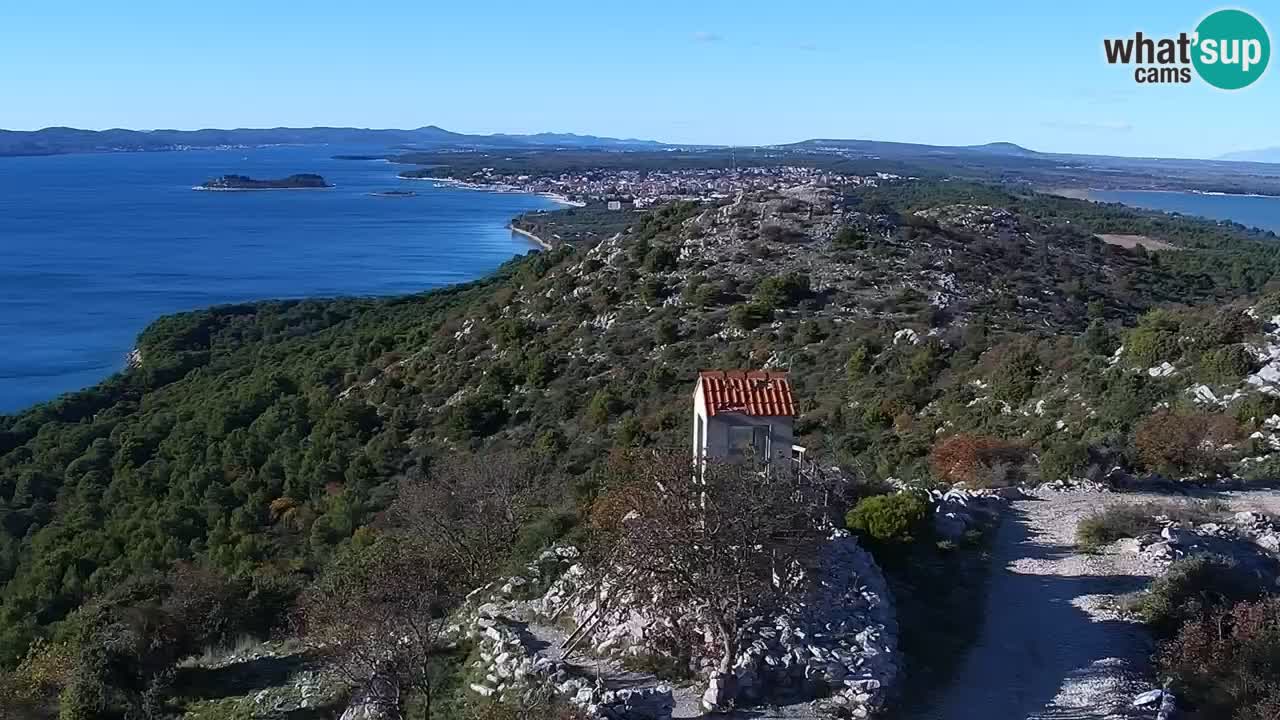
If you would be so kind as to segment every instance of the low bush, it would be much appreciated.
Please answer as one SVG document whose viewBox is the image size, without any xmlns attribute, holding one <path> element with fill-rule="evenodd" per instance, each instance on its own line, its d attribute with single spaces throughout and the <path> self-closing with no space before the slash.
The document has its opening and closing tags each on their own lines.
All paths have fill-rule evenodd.
<svg viewBox="0 0 1280 720">
<path fill-rule="evenodd" d="M 742 303 L 734 306 L 729 314 L 729 319 L 732 324 L 745 331 L 750 331 L 770 321 L 773 311 L 766 307 L 753 303 Z"/>
<path fill-rule="evenodd" d="M 1224 462 L 1226 448 L 1238 438 L 1239 428 L 1234 419 L 1226 415 L 1203 413 L 1177 413 L 1166 410 L 1160 410 L 1141 421 L 1135 429 L 1134 444 L 1140 458 L 1147 467 L 1168 474 L 1179 474 L 1199 472 L 1213 472 Z"/>
<path fill-rule="evenodd" d="M 868 238 L 867 234 L 859 229 L 852 226 L 844 226 L 834 237 L 832 241 L 833 247 L 844 250 L 860 250 L 865 249 L 868 243 Z"/>
<path fill-rule="evenodd" d="M 1165 644 L 1157 658 L 1161 673 L 1173 678 L 1178 690 L 1197 707 L 1201 717 L 1240 720 L 1263 720 L 1280 717 L 1280 614 L 1280 597 L 1253 602 L 1242 602 L 1229 609 L 1220 609 L 1208 616 L 1192 620 L 1181 628 L 1175 639 Z"/>
<path fill-rule="evenodd" d="M 1019 478 L 1019 470 L 1027 452 L 1022 446 L 991 436 L 960 433 L 945 438 L 934 445 L 929 456 L 929 464 L 933 477 L 941 482 L 956 483 L 962 482 L 982 487 L 990 487 L 1015 484 Z"/>
<path fill-rule="evenodd" d="M 1185 623 L 1201 620 L 1235 603 L 1258 598 L 1262 590 L 1259 580 L 1240 568 L 1229 558 L 1213 555 L 1195 555 L 1174 561 L 1164 575 L 1154 580 L 1146 591 L 1126 598 L 1125 607 L 1147 623 L 1158 636 L 1169 637 L 1174 636 Z"/>
<path fill-rule="evenodd" d="M 1017 405 L 1027 401 L 1031 397 L 1043 371 L 1034 344 L 1028 342 L 1016 344 L 1007 349 L 1000 361 L 996 374 L 991 379 L 991 388 L 995 398 Z"/>
<path fill-rule="evenodd" d="M 1257 361 L 1249 350 L 1243 344 L 1236 344 L 1215 349 L 1205 353 L 1200 359 L 1199 368 L 1199 376 L 1206 382 L 1222 384 L 1237 383 L 1256 368 Z"/>
<path fill-rule="evenodd" d="M 1239 424 L 1259 425 L 1273 415 L 1280 414 L 1280 399 L 1263 393 L 1250 393 L 1233 403 L 1230 411 Z"/>
<path fill-rule="evenodd" d="M 789 243 L 800 242 L 807 239 L 806 234 L 801 230 L 775 223 L 765 223 L 760 229 L 760 237 L 768 242 Z"/>
<path fill-rule="evenodd" d="M 1162 517 L 1178 522 L 1196 524 L 1219 520 L 1226 510 L 1216 501 L 1209 502 L 1116 504 L 1097 511 L 1083 518 L 1077 526 L 1076 535 L 1077 545 L 1084 549 L 1091 550 L 1123 538 L 1137 537 L 1158 532 L 1162 528 L 1157 518 Z"/>
<path fill-rule="evenodd" d="M 928 504 L 922 497 L 912 492 L 871 496 L 860 500 L 846 516 L 847 527 L 875 541 L 887 543 L 911 542 L 919 535 L 929 514 Z"/>
<path fill-rule="evenodd" d="M 1162 362 L 1177 360 L 1182 353 L 1178 338 L 1181 326 L 1179 317 L 1170 311 L 1156 310 L 1143 316 L 1138 326 L 1129 332 L 1124 343 L 1124 353 L 1127 360 L 1137 367 L 1152 367 Z"/>
<path fill-rule="evenodd" d="M 1095 512 L 1085 517 L 1078 523 L 1076 531 L 1076 541 L 1078 546 L 1084 549 L 1091 550 L 1123 538 L 1136 537 L 1158 531 L 1159 526 L 1149 508 L 1143 505 L 1115 505 Z"/>
<path fill-rule="evenodd" d="M 1239 471 L 1240 477 L 1247 482 L 1265 485 L 1277 483 L 1280 479 L 1280 458 L 1273 455 L 1256 462 L 1247 464 L 1241 464 Z"/>
<path fill-rule="evenodd" d="M 1088 464 L 1089 458 L 1088 448 L 1081 443 L 1066 441 L 1048 445 L 1040 457 L 1040 476 L 1042 481 L 1049 482 L 1068 479 L 1077 475 Z"/>
<path fill-rule="evenodd" d="M 755 304 L 762 308 L 770 310 L 794 305 L 811 293 L 809 277 L 798 273 L 792 272 L 783 275 L 766 277 L 756 285 L 753 295 Z"/>
<path fill-rule="evenodd" d="M 71 678 L 75 663 L 74 650 L 68 643 L 50 643 L 38 638 L 30 647 L 25 657 L 16 669 L 8 673 L 0 671 L 0 695 L 9 705 L 7 709 L 14 711 L 16 717 L 38 717 L 49 714 L 41 712 L 55 706 L 55 697 Z M 2 713 L 4 708 L 0 708 L 0 717 L 8 717 Z"/>
</svg>

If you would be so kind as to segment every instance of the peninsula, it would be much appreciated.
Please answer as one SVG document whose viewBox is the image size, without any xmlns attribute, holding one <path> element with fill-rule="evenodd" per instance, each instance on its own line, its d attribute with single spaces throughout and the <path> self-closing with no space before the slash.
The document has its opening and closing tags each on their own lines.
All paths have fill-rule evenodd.
<svg viewBox="0 0 1280 720">
<path fill-rule="evenodd" d="M 208 181 L 192 189 L 198 190 L 215 190 L 219 191 L 242 190 L 289 189 L 313 189 L 334 187 L 319 174 L 293 174 L 285 178 L 260 180 L 240 175 L 229 174 Z"/>
</svg>

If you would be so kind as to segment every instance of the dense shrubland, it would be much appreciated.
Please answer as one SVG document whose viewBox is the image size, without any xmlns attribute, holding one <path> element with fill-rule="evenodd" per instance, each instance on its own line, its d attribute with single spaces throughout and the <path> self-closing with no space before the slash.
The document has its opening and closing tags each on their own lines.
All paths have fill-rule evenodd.
<svg viewBox="0 0 1280 720">
<path fill-rule="evenodd" d="M 866 480 L 993 485 L 1105 475 L 1113 468 L 1185 478 L 1235 471 L 1239 458 L 1264 451 L 1248 439 L 1280 405 L 1257 391 L 1215 403 L 1198 403 L 1185 388 L 1203 382 L 1225 396 L 1257 363 L 1247 346 L 1259 343 L 1277 296 L 1264 294 L 1280 260 L 1260 235 L 1233 227 L 962 184 L 920 182 L 857 191 L 819 201 L 761 197 L 741 206 L 672 205 L 641 215 L 621 237 L 515 259 L 488 280 L 440 292 L 394 299 L 275 302 L 224 307 L 162 318 L 138 338 L 142 364 L 89 389 L 0 420 L 0 664 L 27 668 L 16 676 L 38 705 L 53 687 L 67 687 L 69 707 L 145 708 L 162 701 L 166 663 L 239 633 L 267 633 L 330 563 L 408 525 L 412 505 L 421 523 L 462 517 L 432 515 L 434 478 L 466 476 L 449 459 L 475 451 L 492 469 L 515 468 L 539 489 L 485 544 L 489 553 L 449 572 L 475 579 L 578 528 L 612 449 L 685 447 L 689 394 L 698 368 L 786 366 L 801 406 L 796 431 L 813 456 Z M 130 645 L 140 614 L 174 628 L 185 625 L 172 574 L 190 565 L 264 606 L 220 628 L 188 627 L 153 653 Z M 862 509 L 850 519 L 886 536 L 913 536 L 915 508 Z M 1157 254 L 1105 245 L 1092 235 L 1102 232 L 1146 234 L 1184 248 Z M 95 690 L 98 667 L 109 667 L 128 692 Z M 120 657 L 89 658 L 103 633 L 113 633 Z M 573 225 L 568 214 L 538 221 L 545 227 Z M 49 667 L 88 668 L 70 679 Z M 1170 376 L 1148 372 L 1164 361 L 1176 368 Z M 441 526 L 419 525 L 417 536 L 441 531 Z M 602 218 L 582 212 L 599 234 Z M 1265 477 L 1265 459 L 1247 471 Z"/>
<path fill-rule="evenodd" d="M 1235 720 L 1263 720 L 1280 715 L 1280 618 L 1280 597 L 1244 601 L 1229 607 L 1214 606 L 1183 625 L 1174 640 L 1164 645 L 1158 659 L 1162 670 L 1178 680 L 1180 688 L 1196 700 L 1201 717 L 1228 718 Z"/>
<path fill-rule="evenodd" d="M 1199 554 L 1178 559 L 1143 592 L 1126 599 L 1125 608 L 1149 625 L 1161 642 L 1155 658 L 1158 672 L 1172 684 L 1172 689 L 1201 717 L 1259 720 L 1274 716 L 1280 706 L 1280 596 L 1260 578 L 1228 557 Z"/>
</svg>

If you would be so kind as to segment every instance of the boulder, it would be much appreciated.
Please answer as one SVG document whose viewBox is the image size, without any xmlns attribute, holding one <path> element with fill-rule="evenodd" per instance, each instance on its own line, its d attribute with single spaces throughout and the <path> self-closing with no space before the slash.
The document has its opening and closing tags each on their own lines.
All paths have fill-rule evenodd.
<svg viewBox="0 0 1280 720">
<path fill-rule="evenodd" d="M 1262 513 L 1254 511 L 1244 511 L 1236 513 L 1233 517 L 1233 522 L 1239 526 L 1252 527 L 1265 526 L 1270 524 L 1269 519 Z"/>
<path fill-rule="evenodd" d="M 1160 689 L 1150 690 L 1135 697 L 1132 702 L 1133 707 L 1151 707 L 1157 705 L 1163 699 L 1164 691 Z"/>
</svg>

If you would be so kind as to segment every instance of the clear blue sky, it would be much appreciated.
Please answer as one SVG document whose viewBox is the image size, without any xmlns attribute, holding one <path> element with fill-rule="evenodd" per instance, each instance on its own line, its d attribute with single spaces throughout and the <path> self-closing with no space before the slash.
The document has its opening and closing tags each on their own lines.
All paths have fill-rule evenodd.
<svg viewBox="0 0 1280 720">
<path fill-rule="evenodd" d="M 761 144 L 831 136 L 963 145 L 1004 140 L 1047 151 L 1198 157 L 1280 144 L 1280 67 L 1246 90 L 1227 94 L 1204 85 L 1138 86 L 1129 70 L 1104 64 L 1102 38 L 1188 31 L 1218 3 L 1171 0 L 973 1 L 855 0 L 771 2 L 706 0 L 609 2 L 273 1 L 130 2 L 3 0 L 0 11 L 0 128 L 31 129 L 47 126 L 155 128 L 310 126 L 413 127 L 430 124 L 465 132 L 566 131 L 682 142 Z M 1280 27 L 1280 7 L 1269 2 L 1248 5 L 1273 32 Z"/>
</svg>

